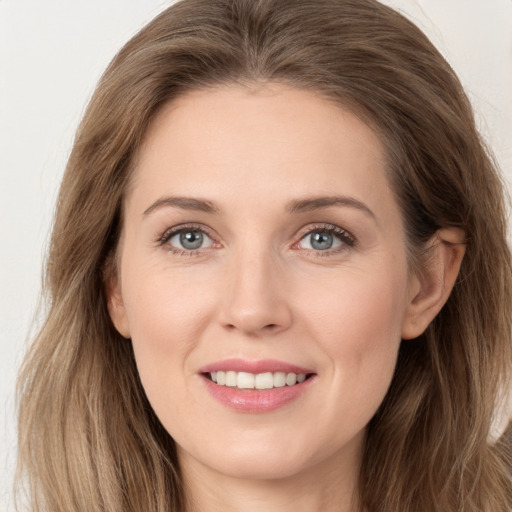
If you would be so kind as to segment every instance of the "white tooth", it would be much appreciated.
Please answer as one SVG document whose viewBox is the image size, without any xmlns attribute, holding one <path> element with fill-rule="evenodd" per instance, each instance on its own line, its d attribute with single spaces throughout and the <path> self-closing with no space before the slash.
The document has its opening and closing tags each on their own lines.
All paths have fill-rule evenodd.
<svg viewBox="0 0 512 512">
<path fill-rule="evenodd" d="M 226 372 L 222 371 L 218 371 L 217 374 L 217 384 L 221 385 L 225 385 L 226 383 Z"/>
<path fill-rule="evenodd" d="M 288 373 L 286 376 L 286 385 L 288 386 L 292 386 L 296 384 L 297 379 L 297 375 L 294 373 Z"/>
<path fill-rule="evenodd" d="M 233 371 L 227 371 L 226 374 L 226 386 L 232 387 L 236 387 L 237 385 L 237 372 Z"/>
<path fill-rule="evenodd" d="M 210 372 L 211 378 L 211 379 L 213 382 L 217 382 L 217 372 Z"/>
<path fill-rule="evenodd" d="M 239 372 L 237 378 L 237 387 L 241 389 L 254 389 L 255 379 L 255 375 L 251 373 L 243 372 Z"/>
<path fill-rule="evenodd" d="M 271 389 L 273 386 L 273 374 L 270 372 L 265 372 L 267 373 L 263 373 L 256 375 L 255 380 L 255 388 L 258 389 Z"/>
<path fill-rule="evenodd" d="M 286 385 L 286 374 L 283 372 L 275 372 L 273 375 L 273 383 L 274 387 L 282 387 Z"/>
<path fill-rule="evenodd" d="M 297 381 L 298 383 L 302 383 L 306 378 L 306 374 L 298 374 L 297 377 Z"/>
</svg>

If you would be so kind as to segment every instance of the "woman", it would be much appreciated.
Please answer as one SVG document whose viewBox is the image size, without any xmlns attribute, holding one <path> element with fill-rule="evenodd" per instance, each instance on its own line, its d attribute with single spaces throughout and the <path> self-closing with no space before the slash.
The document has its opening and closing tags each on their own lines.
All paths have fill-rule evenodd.
<svg viewBox="0 0 512 512">
<path fill-rule="evenodd" d="M 420 31 L 396 12 L 374 1 L 183 0 L 162 13 L 123 48 L 106 71 L 82 121 L 61 188 L 47 271 L 51 309 L 20 376 L 20 463 L 30 480 L 33 510 L 189 511 L 193 510 L 452 511 L 508 511 L 512 506 L 510 440 L 490 438 L 493 420 L 512 372 L 510 266 L 501 183 L 475 129 L 471 108 L 452 70 Z"/>
</svg>

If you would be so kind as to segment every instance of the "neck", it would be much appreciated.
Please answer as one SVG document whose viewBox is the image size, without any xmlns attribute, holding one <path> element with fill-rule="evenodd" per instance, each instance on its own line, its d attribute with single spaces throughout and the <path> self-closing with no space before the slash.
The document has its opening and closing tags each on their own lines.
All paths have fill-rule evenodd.
<svg viewBox="0 0 512 512">
<path fill-rule="evenodd" d="M 198 460 L 187 457 L 179 457 L 187 499 L 186 512 L 260 512 L 310 512 L 314 511 L 331 512 L 361 512 L 358 496 L 359 458 L 354 452 L 353 457 L 341 458 L 333 455 L 329 461 L 323 460 L 320 464 L 308 468 L 299 473 L 284 478 L 274 479 L 253 479 L 237 478 L 232 475 L 226 475 L 204 466 Z"/>
</svg>

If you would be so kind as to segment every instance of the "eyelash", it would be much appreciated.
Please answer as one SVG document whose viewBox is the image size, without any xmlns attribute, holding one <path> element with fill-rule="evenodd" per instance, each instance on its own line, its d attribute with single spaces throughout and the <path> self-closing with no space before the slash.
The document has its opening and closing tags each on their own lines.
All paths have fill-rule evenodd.
<svg viewBox="0 0 512 512">
<path fill-rule="evenodd" d="M 189 250 L 176 248 L 167 243 L 176 235 L 185 232 L 199 232 L 208 236 L 215 244 L 215 240 L 210 231 L 203 226 L 192 224 L 186 224 L 173 227 L 166 230 L 162 235 L 158 236 L 157 241 L 158 245 L 162 246 L 166 246 L 165 249 L 173 254 L 180 256 L 190 257 L 202 255 L 206 249 Z"/>
<path fill-rule="evenodd" d="M 335 225 L 326 223 L 319 223 L 321 224 L 309 225 L 299 232 L 299 240 L 293 244 L 292 248 L 297 247 L 300 242 L 313 233 L 324 233 L 333 235 L 339 239 L 342 243 L 338 248 L 322 250 L 305 249 L 315 257 L 328 257 L 346 251 L 355 247 L 356 245 L 356 238 L 346 230 Z M 298 247 L 296 250 L 300 250 Z"/>
<path fill-rule="evenodd" d="M 299 240 L 292 245 L 292 249 L 301 250 L 296 246 L 308 236 L 316 232 L 330 234 L 335 236 L 342 242 L 340 247 L 333 250 L 329 249 L 325 250 L 302 249 L 314 254 L 315 257 L 328 257 L 355 247 L 357 242 L 355 237 L 346 230 L 333 224 L 321 223 L 302 229 L 299 233 Z M 208 248 L 191 250 L 181 249 L 172 246 L 167 243 L 176 235 L 188 231 L 196 231 L 205 234 L 213 241 L 213 246 L 217 243 L 209 230 L 203 226 L 194 224 L 187 224 L 173 227 L 168 229 L 162 234 L 158 236 L 156 241 L 158 245 L 162 246 L 168 245 L 164 248 L 173 254 L 186 257 L 199 256 Z"/>
</svg>

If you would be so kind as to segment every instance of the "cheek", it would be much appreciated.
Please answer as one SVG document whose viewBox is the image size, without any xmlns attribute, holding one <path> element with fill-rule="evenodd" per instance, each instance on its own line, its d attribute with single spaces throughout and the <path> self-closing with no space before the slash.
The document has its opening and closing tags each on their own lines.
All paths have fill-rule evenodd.
<svg viewBox="0 0 512 512">
<path fill-rule="evenodd" d="M 177 383 L 178 376 L 193 372 L 187 367 L 188 355 L 196 346 L 200 338 L 200 334 L 208 323 L 213 304 L 211 297 L 200 283 L 178 276 L 176 272 L 149 271 L 143 274 L 132 273 L 130 282 L 126 281 L 123 291 L 135 357 L 141 380 L 151 402 L 155 395 L 168 394 L 171 386 Z"/>
<path fill-rule="evenodd" d="M 388 265 L 382 272 L 357 269 L 339 272 L 339 275 L 329 276 L 322 280 L 316 280 L 316 291 L 308 287 L 295 294 L 297 298 L 295 303 L 302 311 L 301 317 L 309 321 L 311 329 L 321 334 L 324 343 L 328 344 L 330 353 L 346 350 L 365 353 L 370 348 L 378 349 L 382 345 L 395 344 L 400 337 L 401 327 L 406 305 L 406 274 L 394 271 Z"/>
<path fill-rule="evenodd" d="M 130 265 L 127 261 L 126 268 L 126 275 L 131 277 L 123 282 L 123 295 L 132 334 L 132 338 L 144 339 L 146 343 L 154 343 L 163 342 L 164 346 L 173 345 L 172 340 L 180 339 L 184 345 L 194 334 L 206 320 L 206 315 L 213 305 L 212 294 L 207 292 L 212 288 L 199 272 L 176 271 L 176 269 L 166 267 L 160 263 L 153 266 L 148 266 L 144 272 L 137 270 L 130 271 Z M 131 265 L 133 269 L 137 268 L 136 262 Z"/>
<path fill-rule="evenodd" d="M 392 275 L 388 272 L 377 275 L 359 273 L 344 277 L 337 283 L 332 282 L 328 293 L 304 296 L 302 303 L 310 337 L 316 340 L 325 356 L 329 359 L 329 365 L 333 385 L 331 389 L 333 394 L 325 403 L 332 404 L 332 409 L 325 411 L 326 414 L 337 415 L 340 411 L 351 416 L 354 424 L 365 425 L 377 410 L 389 387 L 393 375 L 401 339 L 401 328 L 405 305 L 405 278 L 400 275 Z"/>
</svg>

